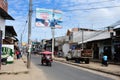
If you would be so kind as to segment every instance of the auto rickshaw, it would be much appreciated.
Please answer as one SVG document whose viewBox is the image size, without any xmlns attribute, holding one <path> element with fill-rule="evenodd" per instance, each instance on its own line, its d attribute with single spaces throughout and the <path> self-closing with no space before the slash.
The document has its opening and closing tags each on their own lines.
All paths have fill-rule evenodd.
<svg viewBox="0 0 120 80">
<path fill-rule="evenodd" d="M 45 52 L 41 52 L 41 64 L 44 65 L 48 66 L 52 66 L 52 60 L 53 62 L 52 57 L 52 52 L 48 51 L 43 51 Z"/>
</svg>

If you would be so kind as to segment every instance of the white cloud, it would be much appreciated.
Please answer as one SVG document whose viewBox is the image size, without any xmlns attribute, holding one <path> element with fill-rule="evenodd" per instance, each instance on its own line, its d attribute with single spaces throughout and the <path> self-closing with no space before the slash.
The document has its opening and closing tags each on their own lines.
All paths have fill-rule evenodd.
<svg viewBox="0 0 120 80">
<path fill-rule="evenodd" d="M 119 17 L 120 15 L 120 7 L 118 8 L 113 9 L 113 15 L 117 17 Z"/>
<path fill-rule="evenodd" d="M 95 28 L 97 28 L 104 27 L 113 23 L 119 20 L 120 20 L 119 15 L 120 17 L 120 7 L 116 8 L 106 8 L 98 9 L 84 10 L 80 10 L 82 9 L 86 9 L 99 7 L 112 6 L 120 5 L 120 1 L 118 0 L 85 0 L 54 0 L 55 1 L 55 3 L 52 2 L 53 0 L 42 0 L 38 0 L 37 3 L 33 0 L 33 11 L 35 7 L 35 6 L 45 8 L 43 7 L 48 8 L 46 7 L 50 8 L 50 5 L 54 8 L 58 9 L 63 11 L 63 20 L 64 22 L 62 24 L 63 28 L 61 29 L 56 29 L 56 36 L 60 35 L 64 35 L 66 30 L 77 26 L 91 28 L 92 24 L 93 24 Z M 20 27 L 26 22 L 24 22 L 25 20 L 23 19 L 27 19 L 28 7 L 28 0 L 20 0 L 18 3 L 18 0 L 8 0 L 10 5 L 9 7 L 9 11 L 10 15 L 14 15 L 12 17 L 16 19 L 16 21 L 10 23 L 14 26 L 15 26 L 17 32 L 19 35 L 23 29 L 23 27 Z M 32 39 L 34 39 L 38 37 L 42 38 L 46 38 L 51 37 L 51 31 L 49 27 L 49 29 L 45 28 L 39 28 L 35 27 L 34 22 L 35 24 L 35 11 L 33 14 L 32 26 L 34 29 L 32 31 Z M 89 4 L 88 6 L 88 3 L 92 3 L 95 2 L 101 2 L 103 3 Z M 64 12 L 65 9 L 66 10 L 70 10 L 72 9 L 73 11 Z M 23 23 L 18 21 L 21 20 L 23 21 Z M 48 5 L 44 6 L 44 3 Z M 74 11 L 75 9 L 80 9 L 78 10 Z M 39 4 L 43 3 L 42 4 L 42 5 Z M 21 31 L 19 31 L 20 29 Z M 107 2 L 104 2 L 105 1 Z M 54 4 L 54 7 L 53 5 Z M 73 7 L 70 7 L 71 6 Z M 26 36 L 27 38 L 27 35 Z"/>
<path fill-rule="evenodd" d="M 94 20 L 100 20 L 105 19 L 103 20 L 108 19 L 112 19 L 113 17 L 113 13 L 107 9 L 100 9 L 92 11 L 89 15 L 89 19 Z"/>
</svg>

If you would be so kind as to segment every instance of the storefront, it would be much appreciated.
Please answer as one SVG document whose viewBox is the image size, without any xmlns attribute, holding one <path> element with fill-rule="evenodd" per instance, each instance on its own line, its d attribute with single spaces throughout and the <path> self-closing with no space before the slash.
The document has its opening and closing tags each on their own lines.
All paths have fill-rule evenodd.
<svg viewBox="0 0 120 80">
<path fill-rule="evenodd" d="M 116 37 L 114 40 L 114 51 L 115 51 L 114 55 L 114 59 L 117 63 L 119 61 L 120 63 L 120 37 Z"/>
<path fill-rule="evenodd" d="M 114 56 L 114 61 L 119 62 L 120 62 L 120 28 L 118 28 L 114 29 L 114 30 L 116 34 L 116 35 L 113 39 L 114 45 L 113 43 L 114 47 L 114 53 L 115 51 Z"/>
</svg>

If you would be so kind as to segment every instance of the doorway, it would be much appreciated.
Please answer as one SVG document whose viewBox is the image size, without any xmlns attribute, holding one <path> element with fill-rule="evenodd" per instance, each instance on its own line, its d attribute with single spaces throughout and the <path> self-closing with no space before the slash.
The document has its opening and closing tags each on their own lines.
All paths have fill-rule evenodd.
<svg viewBox="0 0 120 80">
<path fill-rule="evenodd" d="M 104 50 L 103 50 L 106 55 L 108 56 L 108 60 L 111 60 L 112 59 L 112 55 L 111 46 L 104 46 Z"/>
<path fill-rule="evenodd" d="M 94 52 L 93 58 L 95 59 L 99 59 L 99 49 L 98 44 L 94 44 L 93 50 Z"/>
</svg>

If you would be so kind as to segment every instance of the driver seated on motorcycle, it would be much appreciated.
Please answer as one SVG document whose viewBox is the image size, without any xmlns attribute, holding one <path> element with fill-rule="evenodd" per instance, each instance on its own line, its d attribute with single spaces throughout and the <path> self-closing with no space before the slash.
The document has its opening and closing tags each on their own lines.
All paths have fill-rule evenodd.
<svg viewBox="0 0 120 80">
<path fill-rule="evenodd" d="M 50 60 L 48 59 L 50 59 L 50 55 L 46 55 L 46 59 Z"/>
<path fill-rule="evenodd" d="M 50 55 L 43 55 L 42 58 L 42 60 L 49 60 L 50 59 Z"/>
</svg>

